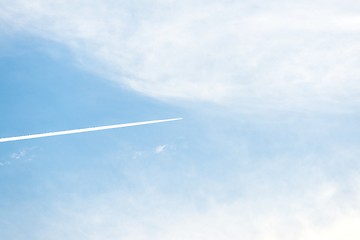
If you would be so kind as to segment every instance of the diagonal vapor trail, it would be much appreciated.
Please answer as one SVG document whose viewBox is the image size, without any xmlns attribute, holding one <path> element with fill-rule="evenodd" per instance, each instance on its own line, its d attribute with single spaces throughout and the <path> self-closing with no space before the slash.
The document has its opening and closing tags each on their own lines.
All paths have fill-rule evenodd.
<svg viewBox="0 0 360 240">
<path fill-rule="evenodd" d="M 4 142 L 17 141 L 21 140 L 38 138 L 49 137 L 53 136 L 64 135 L 80 133 L 96 131 L 119 128 L 135 126 L 142 125 L 158 123 L 165 122 L 180 120 L 183 118 L 174 118 L 172 119 L 156 120 L 139 122 L 131 123 L 120 124 L 103 126 L 87 128 L 70 130 L 61 131 L 45 133 L 29 135 L 19 136 L 14 137 L 0 138 L 0 142 Z"/>
</svg>

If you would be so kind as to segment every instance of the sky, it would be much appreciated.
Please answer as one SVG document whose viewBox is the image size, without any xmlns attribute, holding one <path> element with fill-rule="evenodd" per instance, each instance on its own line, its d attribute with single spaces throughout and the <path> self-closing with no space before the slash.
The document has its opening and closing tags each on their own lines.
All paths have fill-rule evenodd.
<svg viewBox="0 0 360 240">
<path fill-rule="evenodd" d="M 115 124 L 182 117 L 182 121 L 177 121 L 80 134 L 0 143 L 0 238 L 18 240 L 101 239 L 146 240 L 164 239 L 211 240 L 233 239 L 272 240 L 282 239 L 307 240 L 358 239 L 360 235 L 360 82 L 360 3 L 354 0 L 270 1 L 259 0 L 225 1 L 209 0 L 177 1 L 169 0 L 137 1 L 31 0 L 0 1 L 0 138 Z"/>
</svg>

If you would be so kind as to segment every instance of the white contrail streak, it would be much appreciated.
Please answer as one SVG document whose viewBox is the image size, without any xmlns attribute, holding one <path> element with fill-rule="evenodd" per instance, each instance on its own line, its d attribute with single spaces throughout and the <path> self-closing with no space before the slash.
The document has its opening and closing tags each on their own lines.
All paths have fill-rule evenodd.
<svg viewBox="0 0 360 240">
<path fill-rule="evenodd" d="M 110 129 L 120 128 L 127 127 L 142 125 L 158 123 L 172 121 L 180 120 L 183 118 L 172 118 L 174 119 L 157 120 L 140 122 L 130 123 L 112 125 L 95 127 L 79 129 L 54 132 L 45 133 L 29 135 L 12 137 L 4 138 L 0 138 L 0 142 L 18 141 L 19 140 L 31 139 L 38 138 L 55 136 L 62 135 L 81 133 L 88 132 L 105 130 Z"/>
</svg>

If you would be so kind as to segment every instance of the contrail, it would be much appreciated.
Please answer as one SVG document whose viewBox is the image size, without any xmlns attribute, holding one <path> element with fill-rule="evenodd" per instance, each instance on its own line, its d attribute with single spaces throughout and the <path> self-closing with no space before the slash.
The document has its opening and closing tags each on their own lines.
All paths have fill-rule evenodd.
<svg viewBox="0 0 360 240">
<path fill-rule="evenodd" d="M 88 132 L 105 130 L 110 129 L 120 128 L 127 127 L 142 125 L 158 123 L 172 121 L 180 120 L 183 118 L 175 118 L 171 119 L 157 120 L 140 122 L 130 123 L 120 124 L 103 126 L 87 128 L 79 129 L 69 130 L 54 132 L 45 133 L 29 135 L 12 137 L 4 138 L 0 138 L 0 142 L 18 141 L 19 140 L 31 139 L 38 138 L 55 136 L 62 135 L 81 133 Z"/>
</svg>

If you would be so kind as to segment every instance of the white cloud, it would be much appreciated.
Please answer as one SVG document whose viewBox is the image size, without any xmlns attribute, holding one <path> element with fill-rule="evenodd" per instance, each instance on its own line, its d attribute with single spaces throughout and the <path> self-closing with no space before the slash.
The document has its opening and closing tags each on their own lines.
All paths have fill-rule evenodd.
<svg viewBox="0 0 360 240">
<path fill-rule="evenodd" d="M 12 163 L 9 161 L 3 161 L 5 162 L 0 162 L 0 166 L 2 167 L 3 166 L 9 165 Z"/>
<path fill-rule="evenodd" d="M 27 152 L 27 150 L 25 149 L 23 150 L 22 150 L 16 153 L 11 154 L 11 158 L 15 160 L 17 160 L 21 159 L 26 156 Z"/>
<path fill-rule="evenodd" d="M 134 151 L 132 158 L 135 159 L 137 159 L 143 156 L 145 154 L 141 151 Z"/>
<path fill-rule="evenodd" d="M 0 18 L 12 28 L 28 32 L 68 45 L 78 56 L 78 60 L 87 67 L 135 90 L 159 99 L 201 101 L 213 102 L 241 109 L 263 109 L 270 108 L 304 110 L 347 111 L 358 108 L 360 88 L 358 81 L 360 74 L 358 57 L 360 52 L 360 20 L 359 16 L 360 5 L 357 1 L 323 0 L 294 2 L 282 1 L 200 1 L 143 1 L 134 3 L 130 1 L 94 1 L 90 3 L 80 0 L 51 1 L 37 0 L 31 1 L 17 0 L 1 4 Z"/>
<path fill-rule="evenodd" d="M 306 240 L 312 239 L 321 240 L 334 240 L 345 235 L 347 240 L 354 240 L 358 238 L 360 217 L 360 176 L 358 171 L 352 171 L 348 168 L 356 169 L 359 155 L 358 147 L 346 149 L 334 149 L 326 154 L 313 155 L 285 160 L 267 159 L 267 163 L 258 163 L 255 170 L 248 169 L 247 173 L 237 176 L 227 175 L 228 180 L 218 181 L 213 177 L 209 180 L 191 181 L 186 176 L 188 172 L 166 174 L 150 173 L 149 169 L 136 167 L 137 171 L 131 171 L 130 175 L 137 180 L 131 181 L 131 189 L 121 189 L 117 187 L 109 191 L 96 192 L 92 194 L 63 196 L 67 200 L 59 199 L 53 205 L 58 207 L 40 223 L 41 228 L 36 229 L 37 239 L 64 239 L 67 235 L 72 239 L 123 239 L 150 240 L 154 239 L 193 240 L 197 239 L 218 240 L 237 239 L 268 240 L 283 239 Z M 217 188 L 229 189 L 229 184 L 231 189 L 237 189 L 241 191 L 239 195 L 227 190 L 227 197 L 219 196 Z M 150 181 L 155 178 L 162 183 L 168 183 L 169 189 L 163 190 L 160 185 Z M 180 193 L 184 188 L 173 179 L 176 179 L 186 185 L 184 193 Z M 323 162 L 317 159 L 323 157 Z"/>
<path fill-rule="evenodd" d="M 28 147 L 30 148 L 25 148 L 17 151 L 8 156 L 10 159 L 11 161 L 8 161 L 2 163 L 2 165 L 0 162 L 0 165 L 4 166 L 5 165 L 9 165 L 13 162 L 10 162 L 13 161 L 19 161 L 17 160 L 26 161 L 30 161 L 34 159 L 36 155 L 35 151 L 40 149 L 36 148 L 38 147 Z"/>
<path fill-rule="evenodd" d="M 198 208 L 195 203 L 189 205 L 180 200 L 169 199 L 153 190 L 134 196 L 112 193 L 103 195 L 90 200 L 64 205 L 58 211 L 56 216 L 51 216 L 39 231 L 40 239 L 61 239 L 65 236 L 72 236 L 71 239 L 136 239 L 140 240 L 165 239 L 186 239 L 190 240 L 201 239 L 245 239 L 262 240 L 283 239 L 307 240 L 311 239 L 324 240 L 338 239 L 344 235 L 349 240 L 357 240 L 359 232 L 360 213 L 358 209 L 359 196 L 354 196 L 347 206 L 341 201 L 337 201 L 334 196 L 323 198 L 323 196 L 317 197 L 328 191 L 326 185 L 309 190 L 300 198 L 290 196 L 283 198 L 274 196 L 270 198 L 265 194 L 258 198 L 246 199 L 240 198 L 234 201 L 227 202 L 220 202 L 209 199 L 206 207 Z M 318 200 L 313 200 L 314 195 Z"/>
<path fill-rule="evenodd" d="M 32 158 L 28 156 L 28 149 L 24 149 L 17 152 L 12 153 L 11 155 L 6 157 L 7 160 L 0 160 L 0 167 L 7 166 L 12 164 L 12 161 L 16 160 L 20 160 L 24 159 L 29 160 Z"/>
<path fill-rule="evenodd" d="M 158 153 L 162 153 L 165 149 L 167 145 L 160 145 L 156 147 L 154 151 L 156 152 L 154 153 L 160 154 Z"/>
</svg>

